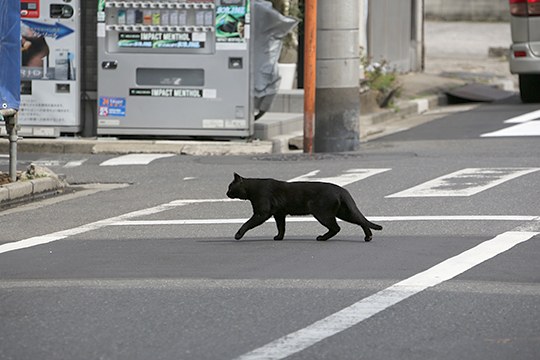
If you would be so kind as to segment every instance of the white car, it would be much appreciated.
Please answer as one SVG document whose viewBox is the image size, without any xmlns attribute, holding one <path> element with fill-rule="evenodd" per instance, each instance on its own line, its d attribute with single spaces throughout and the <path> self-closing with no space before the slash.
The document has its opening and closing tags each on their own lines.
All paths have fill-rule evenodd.
<svg viewBox="0 0 540 360">
<path fill-rule="evenodd" d="M 540 102 L 540 0 L 509 0 L 511 16 L 511 27 L 512 41 L 510 57 L 510 69 L 511 73 L 519 75 L 519 83 L 521 99 L 524 103 Z"/>
</svg>

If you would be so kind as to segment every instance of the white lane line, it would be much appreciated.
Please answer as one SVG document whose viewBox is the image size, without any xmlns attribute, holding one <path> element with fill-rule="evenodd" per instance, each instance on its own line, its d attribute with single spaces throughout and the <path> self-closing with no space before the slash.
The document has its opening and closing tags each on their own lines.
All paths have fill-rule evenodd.
<svg viewBox="0 0 540 360">
<path fill-rule="evenodd" d="M 451 279 L 488 260 L 539 234 L 539 232 L 523 232 L 509 231 L 501 234 L 490 240 L 484 242 L 458 255 L 448 259 L 422 272 L 395 284 L 304 328 L 280 338 L 237 358 L 237 360 L 283 359 L 291 355 L 301 351 L 325 339 L 348 329 L 398 303 L 429 288 Z"/>
<path fill-rule="evenodd" d="M 442 216 L 377 216 L 369 217 L 369 220 L 377 222 L 419 221 L 536 221 L 540 221 L 540 216 L 494 215 L 469 215 L 447 216 Z M 155 226 L 178 225 L 211 225 L 234 224 L 244 224 L 249 218 L 231 218 L 229 219 L 187 219 L 165 220 L 124 220 L 110 223 L 109 226 Z M 316 218 L 310 217 L 288 217 L 286 222 L 317 222 Z M 275 222 L 273 217 L 266 222 Z"/>
<path fill-rule="evenodd" d="M 73 228 L 45 235 L 37 236 L 14 242 L 0 245 L 0 254 L 11 251 L 23 249 L 56 241 L 64 239 L 68 237 L 103 228 L 103 227 L 110 226 L 115 223 L 138 217 L 152 215 L 180 206 L 188 205 L 190 202 L 174 201 L 173 202 L 149 208 L 128 213 L 118 216 L 98 221 Z"/>
<path fill-rule="evenodd" d="M 503 122 L 505 123 L 522 123 L 527 122 L 532 120 L 536 120 L 540 119 L 540 109 L 535 111 L 523 114 L 519 116 L 508 119 Z"/>
<path fill-rule="evenodd" d="M 134 165 L 146 165 L 155 160 L 158 159 L 175 156 L 177 154 L 129 154 L 110 159 L 100 164 L 100 166 L 111 166 Z"/>
<path fill-rule="evenodd" d="M 440 197 L 469 196 L 473 195 L 518 177 L 540 170 L 540 168 L 466 168 L 437 178 L 426 182 L 419 185 L 391 195 L 386 196 L 386 198 L 419 197 Z"/>
<path fill-rule="evenodd" d="M 315 177 L 321 170 L 315 170 L 306 174 L 299 176 L 288 181 L 288 182 L 311 181 L 316 181 L 332 183 L 341 186 L 345 186 L 352 183 L 365 179 L 371 176 L 376 175 L 390 170 L 392 170 L 388 168 L 380 169 L 372 169 L 366 168 L 364 169 L 351 169 L 347 170 L 342 174 L 337 176 L 331 177 Z"/>
<path fill-rule="evenodd" d="M 536 136 L 540 136 L 540 121 L 528 121 L 530 122 L 519 123 L 516 125 L 509 127 L 496 131 L 482 134 L 481 137 L 519 137 Z"/>
</svg>

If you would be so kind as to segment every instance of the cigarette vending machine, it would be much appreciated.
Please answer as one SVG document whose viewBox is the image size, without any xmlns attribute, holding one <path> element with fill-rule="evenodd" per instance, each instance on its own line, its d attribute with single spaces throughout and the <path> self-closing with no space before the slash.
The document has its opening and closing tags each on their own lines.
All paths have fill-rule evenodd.
<svg viewBox="0 0 540 360">
<path fill-rule="evenodd" d="M 20 134 L 26 136 L 56 137 L 63 133 L 76 133 L 81 130 L 80 109 L 80 83 L 78 74 L 80 61 L 80 0 L 21 0 L 21 102 L 19 116 L 19 122 L 21 126 Z"/>
<path fill-rule="evenodd" d="M 250 137 L 253 133 L 253 116 L 251 107 L 250 44 L 250 28 L 251 7 L 250 0 L 175 0 L 117 1 L 99 0 L 98 12 L 98 135 L 109 135 L 200 136 L 218 138 Z"/>
</svg>

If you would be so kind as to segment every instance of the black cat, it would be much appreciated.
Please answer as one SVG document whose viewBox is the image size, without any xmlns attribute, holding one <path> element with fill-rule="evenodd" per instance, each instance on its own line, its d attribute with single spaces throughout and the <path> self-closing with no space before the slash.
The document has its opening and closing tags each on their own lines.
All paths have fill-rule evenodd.
<svg viewBox="0 0 540 360">
<path fill-rule="evenodd" d="M 350 193 L 345 189 L 334 184 L 319 182 L 287 182 L 271 179 L 244 178 L 235 173 L 234 179 L 228 187 L 227 196 L 231 198 L 236 198 L 250 201 L 253 209 L 253 215 L 238 231 L 235 235 L 236 240 L 241 239 L 247 231 L 262 224 L 272 216 L 274 216 L 278 229 L 278 233 L 273 240 L 282 240 L 285 232 L 285 216 L 290 215 L 312 215 L 324 226 L 328 228 L 328 232 L 317 237 L 317 241 L 325 241 L 337 234 L 340 230 L 335 217 L 348 222 L 360 225 L 365 233 L 365 241 L 370 241 L 373 237 L 370 229 L 382 230 L 382 226 L 373 223 L 367 220 L 358 209 Z"/>
</svg>

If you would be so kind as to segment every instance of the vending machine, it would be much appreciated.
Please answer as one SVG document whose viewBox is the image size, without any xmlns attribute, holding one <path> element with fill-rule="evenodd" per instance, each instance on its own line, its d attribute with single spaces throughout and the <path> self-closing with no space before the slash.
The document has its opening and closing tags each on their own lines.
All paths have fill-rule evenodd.
<svg viewBox="0 0 540 360">
<path fill-rule="evenodd" d="M 24 136 L 56 137 L 63 133 L 76 133 L 81 130 L 80 109 L 80 83 L 78 74 L 80 67 L 80 0 L 21 0 L 21 101 L 19 115 L 19 122 L 21 126 L 20 134 Z"/>
<path fill-rule="evenodd" d="M 250 0 L 145 0 L 112 1 L 100 0 L 98 6 L 98 135 L 125 135 L 236 138 L 247 138 L 253 134 L 253 116 L 250 92 L 251 85 L 250 64 L 250 28 L 251 7 Z"/>
</svg>

